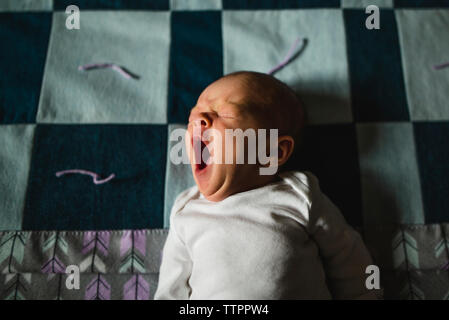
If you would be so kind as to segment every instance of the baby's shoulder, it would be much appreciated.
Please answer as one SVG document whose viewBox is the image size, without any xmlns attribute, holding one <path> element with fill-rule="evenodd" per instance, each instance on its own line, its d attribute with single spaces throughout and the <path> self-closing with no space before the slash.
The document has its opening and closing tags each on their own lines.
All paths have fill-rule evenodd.
<svg viewBox="0 0 449 320">
<path fill-rule="evenodd" d="M 178 195 L 175 200 L 172 209 L 172 213 L 175 213 L 181 211 L 190 200 L 195 199 L 200 197 L 200 193 L 198 187 L 195 185 L 185 190 Z"/>
<path fill-rule="evenodd" d="M 299 198 L 306 202 L 310 206 L 315 195 L 321 193 L 319 182 L 317 178 L 313 173 L 306 171 L 289 171 L 278 174 L 281 179 L 283 186 L 292 192 L 294 196 Z"/>
</svg>

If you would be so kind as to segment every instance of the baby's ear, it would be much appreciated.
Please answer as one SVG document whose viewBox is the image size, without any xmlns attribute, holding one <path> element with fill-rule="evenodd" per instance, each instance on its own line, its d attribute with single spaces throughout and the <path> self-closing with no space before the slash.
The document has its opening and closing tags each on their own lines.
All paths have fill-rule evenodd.
<svg viewBox="0 0 449 320">
<path fill-rule="evenodd" d="M 284 135 L 286 136 L 280 136 L 278 139 L 278 166 L 283 166 L 281 165 L 285 164 L 292 154 L 294 149 L 294 138 L 288 135 Z"/>
</svg>

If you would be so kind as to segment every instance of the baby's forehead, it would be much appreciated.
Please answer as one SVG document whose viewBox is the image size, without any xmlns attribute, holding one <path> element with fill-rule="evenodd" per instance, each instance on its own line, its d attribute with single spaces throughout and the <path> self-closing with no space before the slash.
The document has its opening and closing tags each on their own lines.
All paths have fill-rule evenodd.
<svg viewBox="0 0 449 320">
<path fill-rule="evenodd" d="M 200 95 L 197 101 L 197 106 L 201 106 L 203 105 L 211 107 L 219 107 L 223 105 L 229 105 L 234 106 L 237 108 L 243 108 L 253 99 L 253 95 L 248 88 L 243 85 L 238 79 L 220 79 L 207 87 Z"/>
</svg>

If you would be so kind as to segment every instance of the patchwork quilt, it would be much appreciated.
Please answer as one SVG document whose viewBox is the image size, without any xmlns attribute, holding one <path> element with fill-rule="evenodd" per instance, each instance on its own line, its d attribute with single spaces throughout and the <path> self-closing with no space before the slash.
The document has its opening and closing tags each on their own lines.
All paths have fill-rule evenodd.
<svg viewBox="0 0 449 320">
<path fill-rule="evenodd" d="M 307 38 L 307 45 L 298 57 L 274 75 L 295 89 L 306 106 L 309 123 L 302 152 L 296 156 L 291 169 L 312 171 L 319 179 L 322 189 L 341 210 L 348 222 L 361 232 L 381 273 L 380 279 L 386 299 L 449 299 L 449 65 L 449 0 L 18 0 L 0 0 L 0 244 L 0 299 L 152 299 L 156 288 L 162 249 L 168 231 L 170 209 L 177 194 L 194 183 L 188 165 L 173 165 L 169 156 L 172 146 L 179 142 L 171 136 L 174 130 L 185 127 L 189 111 L 204 88 L 222 75 L 239 70 L 267 72 L 282 60 L 297 37 Z M 367 30 L 365 9 L 370 3 L 380 7 L 380 29 Z M 66 26 L 68 5 L 77 5 L 80 11 L 80 29 L 70 29 Z M 80 289 L 69 288 L 66 268 L 75 265 L 80 273 Z"/>
</svg>

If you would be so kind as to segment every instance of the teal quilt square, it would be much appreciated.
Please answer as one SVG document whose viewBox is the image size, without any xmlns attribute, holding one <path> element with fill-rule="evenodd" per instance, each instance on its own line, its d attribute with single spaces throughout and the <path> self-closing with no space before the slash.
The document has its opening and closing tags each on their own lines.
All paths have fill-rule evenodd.
<svg viewBox="0 0 449 320">
<path fill-rule="evenodd" d="M 392 226 L 398 224 L 424 224 L 424 214 L 421 193 L 421 189 L 412 124 L 408 122 L 395 122 L 393 123 L 375 123 L 357 124 L 358 155 L 360 164 L 364 222 L 367 231 L 377 226 Z"/>
<path fill-rule="evenodd" d="M 53 7 L 53 0 L 0 0 L 0 12 L 4 11 L 7 12 L 30 11 L 51 11 Z"/>
</svg>

